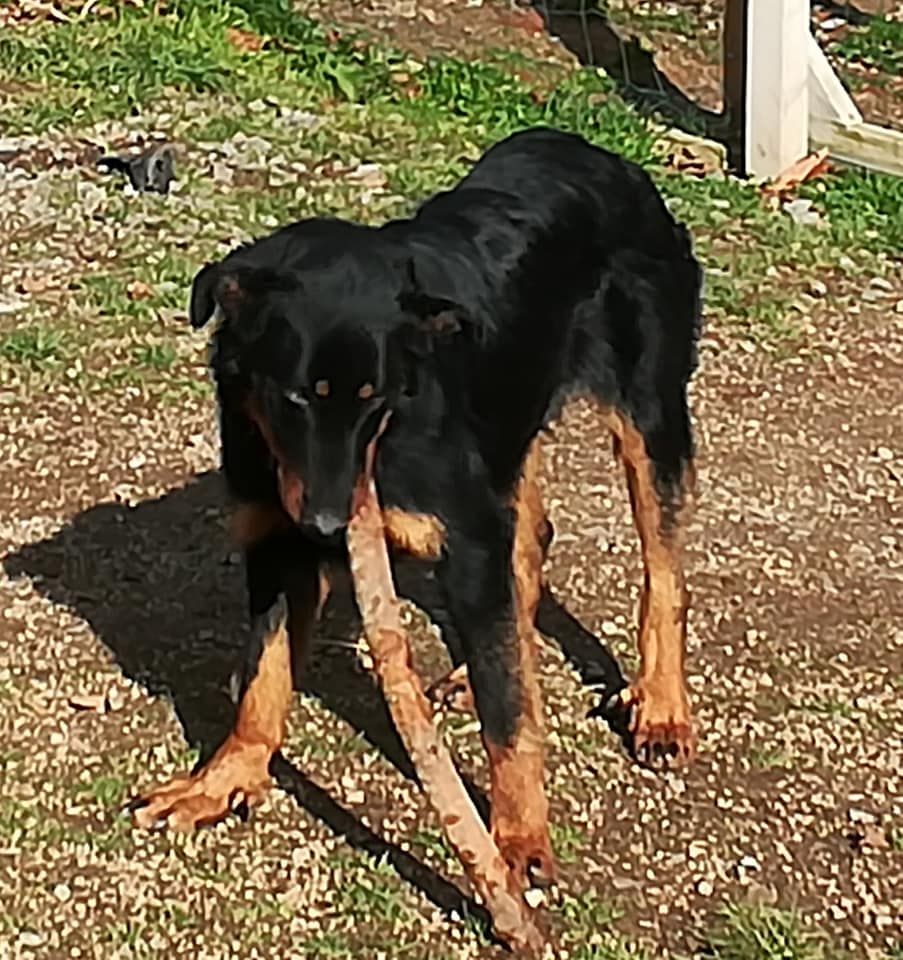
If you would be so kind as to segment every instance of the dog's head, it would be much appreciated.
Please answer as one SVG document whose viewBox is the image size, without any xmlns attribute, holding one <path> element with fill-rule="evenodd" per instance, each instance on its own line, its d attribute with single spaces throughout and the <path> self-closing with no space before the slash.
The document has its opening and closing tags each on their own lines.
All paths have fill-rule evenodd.
<svg viewBox="0 0 903 960">
<path fill-rule="evenodd" d="M 430 297 L 419 288 L 409 259 L 284 272 L 233 258 L 204 267 L 194 280 L 189 319 L 198 328 L 218 313 L 221 321 L 214 336 L 212 367 L 221 390 L 237 401 L 265 439 L 276 464 L 283 507 L 295 522 L 318 536 L 331 539 L 342 532 L 355 512 L 371 475 L 378 437 L 388 425 L 392 414 L 416 395 L 419 360 L 437 337 L 446 338 L 460 330 L 461 309 L 447 300 Z"/>
</svg>

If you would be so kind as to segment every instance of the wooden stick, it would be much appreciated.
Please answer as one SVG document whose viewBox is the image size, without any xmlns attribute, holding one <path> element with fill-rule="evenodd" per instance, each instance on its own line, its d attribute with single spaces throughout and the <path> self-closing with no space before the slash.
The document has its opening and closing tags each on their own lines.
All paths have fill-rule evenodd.
<svg viewBox="0 0 903 960">
<path fill-rule="evenodd" d="M 540 949 L 543 941 L 531 918 L 519 886 L 479 816 L 438 733 L 431 708 L 412 664 L 408 636 L 401 619 L 401 606 L 395 592 L 383 528 L 382 513 L 372 480 L 355 515 L 349 524 L 347 541 L 356 596 L 376 670 L 395 724 L 426 793 L 440 817 L 447 838 L 460 859 L 473 886 L 491 913 L 495 933 L 513 948 L 529 954 Z"/>
</svg>

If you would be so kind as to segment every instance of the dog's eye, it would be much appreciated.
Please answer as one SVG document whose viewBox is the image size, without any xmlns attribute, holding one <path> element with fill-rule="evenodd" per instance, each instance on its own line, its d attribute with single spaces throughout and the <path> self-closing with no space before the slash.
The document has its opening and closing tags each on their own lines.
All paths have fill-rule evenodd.
<svg viewBox="0 0 903 960">
<path fill-rule="evenodd" d="M 299 391 L 294 390 L 285 391 L 285 398 L 294 405 L 301 407 L 306 407 L 309 403 L 308 399 Z"/>
</svg>

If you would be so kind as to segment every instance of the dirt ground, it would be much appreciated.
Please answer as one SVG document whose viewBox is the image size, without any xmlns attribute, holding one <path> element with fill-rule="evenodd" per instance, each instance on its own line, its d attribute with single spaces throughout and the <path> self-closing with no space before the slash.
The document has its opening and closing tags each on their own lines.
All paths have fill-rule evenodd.
<svg viewBox="0 0 903 960">
<path fill-rule="evenodd" d="M 626 494 L 607 436 L 589 409 L 575 405 L 544 440 L 544 493 L 556 531 L 540 621 L 550 744 L 550 794 L 563 880 L 548 910 L 555 957 L 585 957 L 617 905 L 617 930 L 663 957 L 697 953 L 721 904 L 744 902 L 794 908 L 856 958 L 884 958 L 903 938 L 903 284 L 850 279 L 814 308 L 812 333 L 793 359 L 779 359 L 712 328 L 704 337 L 692 398 L 699 445 L 698 505 L 688 530 L 686 555 L 691 594 L 689 673 L 701 738 L 699 761 L 687 773 L 653 774 L 631 764 L 614 732 L 590 713 L 635 665 L 634 630 L 640 567 Z M 170 403 L 129 386 L 87 396 L 62 378 L 48 390 L 17 381 L 0 391 L 0 778 L 0 957 L 430 957 L 434 960 L 501 955 L 461 919 L 460 871 L 444 852 L 371 679 L 355 657 L 355 620 L 341 597 L 327 615 L 277 778 L 281 786 L 248 825 L 233 822 L 188 838 L 133 832 L 118 811 L 134 790 L 186 768 L 186 743 L 214 742 L 230 719 L 229 678 L 242 650 L 244 609 L 241 568 L 226 539 L 214 409 L 209 394 Z M 449 717 L 445 729 L 465 769 L 486 785 L 475 724 Z M 430 573 L 407 568 L 402 583 L 429 608 L 432 602 Z M 433 636 L 422 630 L 422 668 L 436 676 L 445 657 Z M 533 28 L 532 14 L 513 10 L 514 29 Z M 203 336 L 196 337 L 194 368 L 203 377 Z"/>
<path fill-rule="evenodd" d="M 588 410 L 573 408 L 545 443 L 545 493 L 557 531 L 541 625 L 549 637 L 543 679 L 551 720 L 550 791 L 555 824 L 580 831 L 580 841 L 564 866 L 564 889 L 601 891 L 627 904 L 626 930 L 674 953 L 692 950 L 710 907 L 722 899 L 798 905 L 820 927 L 864 956 L 901 936 L 903 857 L 893 832 L 903 824 L 900 729 L 903 724 L 903 564 L 901 556 L 903 317 L 890 306 L 827 316 L 807 356 L 777 365 L 711 338 L 705 341 L 693 401 L 699 437 L 699 504 L 688 535 L 687 559 L 693 591 L 689 669 L 702 738 L 700 760 L 688 774 L 654 775 L 630 765 L 613 733 L 584 714 L 598 702 L 588 684 L 609 684 L 613 669 L 601 646 L 569 622 L 575 616 L 623 663 L 630 664 L 639 561 L 622 483 L 611 462 L 609 442 Z M 14 747 L 18 801 L 49 803 L 65 821 L 90 828 L 91 810 L 75 796 L 53 801 L 46 794 L 110 765 L 130 788 L 171 772 L 179 763 L 180 726 L 163 694 L 170 696 L 189 738 L 212 737 L 229 712 L 224 693 L 240 639 L 242 578 L 226 547 L 215 464 L 215 434 L 210 403 L 146 409 L 123 400 L 88 402 L 61 393 L 56 396 L 4 397 L 3 489 L 4 611 L 0 634 L 3 743 Z M 185 858 L 225 858 L 235 870 L 256 862 L 245 882 L 283 893 L 301 885 L 343 832 L 358 846 L 399 843 L 430 816 L 391 760 L 405 769 L 375 692 L 340 644 L 354 637 L 340 615 L 326 626 L 309 693 L 297 706 L 282 774 L 304 811 L 279 792 L 251 825 L 217 828 L 218 851 L 207 837 L 166 847 L 156 835 L 99 853 L 65 838 L 48 864 L 13 848 L 0 851 L 0 876 L 17 876 L 16 909 L 45 918 L 40 956 L 76 956 L 86 902 L 104 916 L 140 915 L 174 883 L 186 905 L 197 896 Z M 466 764 L 480 767 L 473 729 L 453 732 Z M 107 712 L 73 707 L 85 696 L 108 696 Z M 347 753 L 355 729 L 376 747 Z M 294 850 L 280 866 L 274 861 L 285 845 Z M 319 737 L 338 754 L 311 749 Z"/>
</svg>

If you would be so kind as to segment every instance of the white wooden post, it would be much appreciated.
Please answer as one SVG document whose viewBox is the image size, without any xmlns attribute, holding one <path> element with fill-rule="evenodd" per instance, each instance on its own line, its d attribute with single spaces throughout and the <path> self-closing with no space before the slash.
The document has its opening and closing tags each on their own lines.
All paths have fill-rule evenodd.
<svg viewBox="0 0 903 960">
<path fill-rule="evenodd" d="M 810 47 L 809 0 L 748 0 L 746 42 L 745 120 L 743 134 L 745 172 L 754 176 L 773 177 L 807 154 L 809 109 L 808 86 L 808 55 Z"/>
<path fill-rule="evenodd" d="M 833 159 L 903 176 L 903 132 L 864 122 L 856 105 L 809 30 L 809 0 L 725 0 L 723 88 L 731 161 L 743 174 L 772 178 L 806 155 L 809 149 L 827 147 Z"/>
</svg>

